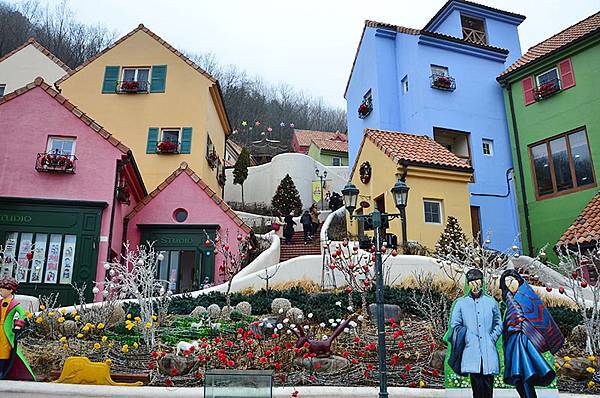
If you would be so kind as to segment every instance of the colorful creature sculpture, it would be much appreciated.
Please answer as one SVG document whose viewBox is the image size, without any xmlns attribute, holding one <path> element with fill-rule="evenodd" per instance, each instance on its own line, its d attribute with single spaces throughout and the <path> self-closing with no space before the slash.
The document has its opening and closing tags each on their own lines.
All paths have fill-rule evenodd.
<svg viewBox="0 0 600 398">
<path fill-rule="evenodd" d="M 314 354 L 318 357 L 322 358 L 331 356 L 331 346 L 334 340 L 338 337 L 354 318 L 355 314 L 354 314 L 339 324 L 331 335 L 325 340 L 311 340 L 305 335 L 302 327 L 292 329 L 293 333 L 298 337 L 296 344 L 296 348 L 302 348 L 306 344 L 308 344 L 308 349 L 309 353 Z"/>
<path fill-rule="evenodd" d="M 453 306 L 452 311 L 449 330 L 445 337 L 451 348 L 447 361 L 454 372 L 460 375 L 470 377 L 471 385 L 474 398 L 491 398 L 493 394 L 493 377 L 500 372 L 499 359 L 496 344 L 502 332 L 501 316 L 496 300 L 485 293 L 484 275 L 481 270 L 473 268 L 466 273 L 465 295 L 456 300 Z"/>
<path fill-rule="evenodd" d="M 564 344 L 564 338 L 549 312 L 532 288 L 516 270 L 512 269 L 504 272 L 501 277 L 500 282 L 503 298 L 507 305 L 503 325 L 503 339 L 505 359 L 504 382 L 515 386 L 521 398 L 536 398 L 535 386 L 547 386 L 551 384 L 556 375 L 551 366 L 547 363 L 542 354 L 548 351 L 555 355 Z"/>
<path fill-rule="evenodd" d="M 25 313 L 22 307 L 14 297 L 19 285 L 16 279 L 9 277 L 3 277 L 0 281 L 0 295 L 2 299 L 0 317 L 0 379 L 17 380 L 24 380 L 28 381 L 35 380 L 34 374 L 18 346 L 18 340 L 25 325 Z"/>
<path fill-rule="evenodd" d="M 143 382 L 139 381 L 134 383 L 120 383 L 113 381 L 110 375 L 110 361 L 100 362 L 92 362 L 86 357 L 75 356 L 66 358 L 60 377 L 54 383 L 76 384 L 97 385 L 126 386 L 142 386 Z"/>
</svg>

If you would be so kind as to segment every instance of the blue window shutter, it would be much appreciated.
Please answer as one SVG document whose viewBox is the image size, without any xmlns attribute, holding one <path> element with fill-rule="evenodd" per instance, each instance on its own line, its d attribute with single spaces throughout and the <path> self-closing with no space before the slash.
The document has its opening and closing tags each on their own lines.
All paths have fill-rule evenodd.
<svg viewBox="0 0 600 398">
<path fill-rule="evenodd" d="M 105 73 L 102 88 L 102 93 L 105 94 L 112 93 L 112 94 L 116 93 L 116 87 L 118 80 L 120 66 L 105 66 Z"/>
<path fill-rule="evenodd" d="M 167 65 L 152 65 L 152 74 L 151 79 L 150 92 L 153 93 L 165 92 L 166 82 L 166 71 Z"/>
<path fill-rule="evenodd" d="M 148 131 L 148 136 L 146 153 L 149 154 L 155 154 L 158 141 L 158 134 L 159 130 L 158 128 L 154 128 L 150 127 Z"/>
<path fill-rule="evenodd" d="M 190 127 L 184 127 L 183 129 L 182 127 L 181 140 L 180 153 L 184 154 L 188 154 L 191 153 L 192 128 Z"/>
</svg>

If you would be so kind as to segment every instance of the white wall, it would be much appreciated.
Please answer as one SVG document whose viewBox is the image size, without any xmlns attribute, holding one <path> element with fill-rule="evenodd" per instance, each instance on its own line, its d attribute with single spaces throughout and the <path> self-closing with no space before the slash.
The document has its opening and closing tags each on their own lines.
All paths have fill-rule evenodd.
<svg viewBox="0 0 600 398">
<path fill-rule="evenodd" d="M 326 169 L 328 173 L 326 184 L 331 186 L 331 191 L 339 193 L 349 179 L 349 166 L 326 166 L 306 155 L 297 153 L 285 153 L 275 156 L 270 163 L 248 168 L 248 177 L 244 184 L 244 198 L 246 204 L 257 203 L 271 204 L 271 200 L 279 184 L 286 174 L 290 175 L 301 196 L 303 208 L 308 208 L 313 203 L 312 196 L 312 182 L 317 179 L 314 169 L 319 168 L 321 173 Z M 241 186 L 233 183 L 233 169 L 226 169 L 225 201 L 241 202 Z"/>
<path fill-rule="evenodd" d="M 52 84 L 67 73 L 64 70 L 40 51 L 32 44 L 30 44 L 14 54 L 0 63 L 0 84 L 6 84 L 5 95 L 34 81 L 36 77 L 42 77 L 47 84 L 54 85 Z"/>
</svg>

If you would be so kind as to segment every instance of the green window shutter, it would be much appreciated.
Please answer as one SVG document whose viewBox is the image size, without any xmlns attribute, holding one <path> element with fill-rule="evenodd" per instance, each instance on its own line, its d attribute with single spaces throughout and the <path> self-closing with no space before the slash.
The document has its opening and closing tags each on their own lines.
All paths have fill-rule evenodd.
<svg viewBox="0 0 600 398">
<path fill-rule="evenodd" d="M 165 92 L 166 82 L 166 71 L 167 65 L 152 65 L 152 72 L 150 90 L 151 93 Z"/>
<path fill-rule="evenodd" d="M 105 94 L 116 93 L 116 87 L 118 80 L 120 66 L 105 66 L 105 73 L 102 88 L 102 93 Z"/>
<path fill-rule="evenodd" d="M 146 153 L 149 154 L 155 154 L 156 152 L 156 148 L 158 141 L 158 135 L 159 129 L 157 128 L 149 128 L 148 132 L 148 136 Z"/>
<path fill-rule="evenodd" d="M 192 128 L 190 127 L 185 127 L 183 128 L 182 129 L 181 138 L 180 153 L 184 154 L 188 154 L 191 153 Z"/>
</svg>

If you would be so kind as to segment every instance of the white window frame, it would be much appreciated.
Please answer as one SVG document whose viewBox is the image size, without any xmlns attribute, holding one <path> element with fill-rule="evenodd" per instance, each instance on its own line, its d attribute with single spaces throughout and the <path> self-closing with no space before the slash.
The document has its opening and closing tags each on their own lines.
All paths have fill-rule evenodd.
<svg viewBox="0 0 600 398">
<path fill-rule="evenodd" d="M 444 216 L 443 215 L 443 204 L 441 200 L 431 199 L 423 199 L 423 210 L 424 220 L 425 224 L 434 225 L 443 225 Z M 425 203 L 433 203 L 438 205 L 439 206 L 439 210 L 440 222 L 431 222 L 427 221 L 426 216 Z"/>
<path fill-rule="evenodd" d="M 4 96 L 5 95 L 6 85 L 7 84 L 0 84 L 0 97 Z"/>
<path fill-rule="evenodd" d="M 442 76 L 449 77 L 449 68 L 445 66 L 440 65 L 430 64 L 430 66 L 431 74 L 437 76 Z M 443 73 L 439 73 L 440 70 Z"/>
<path fill-rule="evenodd" d="M 76 149 L 76 138 L 72 137 L 54 136 L 49 136 L 48 138 L 46 152 L 49 153 L 51 152 L 52 144 L 53 141 L 56 140 L 68 141 L 72 141 L 72 150 L 70 154 L 65 154 L 68 155 L 75 155 Z"/>
<path fill-rule="evenodd" d="M 484 156 L 494 156 L 493 140 L 491 139 L 484 139 L 486 138 L 482 139 L 482 152 Z M 485 145 L 487 144 L 489 149 L 489 153 L 486 153 L 485 150 Z"/>
<path fill-rule="evenodd" d="M 402 87 L 402 91 L 404 95 L 408 94 L 409 90 L 409 84 L 408 75 L 406 75 L 402 78 L 401 83 Z"/>
<path fill-rule="evenodd" d="M 342 166 L 342 161 L 341 157 L 332 157 L 332 166 L 338 166 Z M 339 164 L 337 165 L 335 163 L 336 159 L 337 160 Z"/>
<path fill-rule="evenodd" d="M 177 132 L 177 143 L 180 144 L 181 138 L 181 129 L 179 128 L 161 128 L 161 133 L 160 138 L 161 138 L 160 142 L 164 142 L 165 135 L 163 134 L 166 132 Z"/>
<path fill-rule="evenodd" d="M 133 82 L 134 81 L 138 82 L 138 74 L 139 70 L 148 70 L 148 80 L 144 82 L 149 82 L 151 77 L 151 68 L 149 67 L 123 67 L 122 69 L 121 76 L 121 80 L 125 82 L 125 71 L 131 70 L 135 70 L 134 78 Z"/>
<path fill-rule="evenodd" d="M 541 84 L 540 83 L 539 77 L 548 73 L 554 70 L 556 73 L 557 81 L 558 79 L 559 88 L 561 88 L 562 83 L 560 77 L 560 70 L 559 72 L 558 67 L 555 66 L 546 70 L 545 71 L 535 75 L 536 83 L 537 87 L 540 87 Z"/>
</svg>

